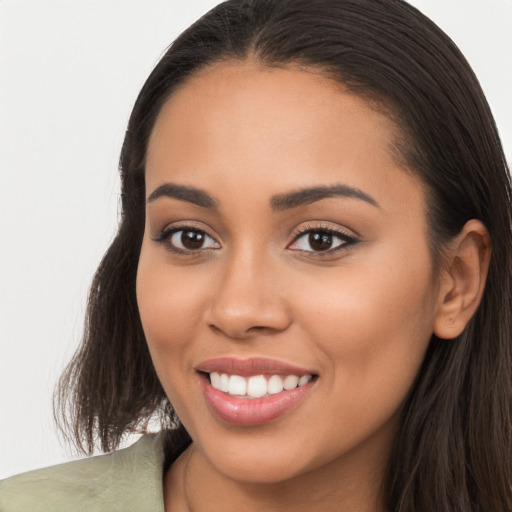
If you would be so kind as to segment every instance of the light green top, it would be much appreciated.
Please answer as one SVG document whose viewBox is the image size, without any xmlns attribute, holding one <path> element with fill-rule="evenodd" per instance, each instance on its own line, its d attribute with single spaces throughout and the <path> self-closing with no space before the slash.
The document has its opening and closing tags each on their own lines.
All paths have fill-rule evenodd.
<svg viewBox="0 0 512 512">
<path fill-rule="evenodd" d="M 9 478 L 0 482 L 0 512 L 155 512 L 164 512 L 162 483 L 164 458 L 162 435 L 145 435 L 129 447 L 107 455 L 92 457 L 26 473 Z"/>
</svg>

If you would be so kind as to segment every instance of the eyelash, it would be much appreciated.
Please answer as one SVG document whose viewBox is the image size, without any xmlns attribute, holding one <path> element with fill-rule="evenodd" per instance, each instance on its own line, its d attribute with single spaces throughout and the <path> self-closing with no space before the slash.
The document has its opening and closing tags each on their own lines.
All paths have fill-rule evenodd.
<svg viewBox="0 0 512 512">
<path fill-rule="evenodd" d="M 356 245 L 359 241 L 353 236 L 348 234 L 342 230 L 334 228 L 331 226 L 308 225 L 301 228 L 295 233 L 292 242 L 286 247 L 289 248 L 295 244 L 304 236 L 316 233 L 321 234 L 326 234 L 339 239 L 343 242 L 332 249 L 328 249 L 320 251 L 297 249 L 290 249 L 298 252 L 307 253 L 311 256 L 320 258 L 330 256 L 343 250 L 346 250 Z M 197 256 L 217 249 L 217 247 L 201 247 L 196 250 L 179 248 L 169 242 L 175 234 L 181 232 L 192 232 L 201 234 L 218 244 L 212 236 L 202 229 L 189 225 L 166 227 L 157 235 L 152 238 L 157 243 L 164 244 L 167 250 L 178 256 L 189 257 Z"/>
<path fill-rule="evenodd" d="M 339 252 L 355 246 L 359 240 L 340 229 L 325 225 L 310 225 L 301 227 L 294 236 L 293 241 L 287 246 L 289 248 L 303 237 L 314 233 L 321 234 L 326 234 L 339 239 L 343 242 L 334 248 L 321 251 L 307 251 L 299 249 L 293 249 L 293 250 L 307 253 L 314 257 L 327 257 Z"/>
<path fill-rule="evenodd" d="M 190 232 L 202 234 L 209 239 L 213 240 L 218 244 L 213 237 L 208 234 L 205 230 L 189 225 L 184 225 L 180 226 L 166 227 L 157 235 L 152 240 L 158 243 L 165 245 L 166 250 L 178 256 L 189 257 L 197 256 L 217 249 L 212 247 L 200 248 L 196 250 L 190 249 L 182 249 L 172 244 L 171 241 L 172 237 L 177 233 L 184 232 Z"/>
</svg>

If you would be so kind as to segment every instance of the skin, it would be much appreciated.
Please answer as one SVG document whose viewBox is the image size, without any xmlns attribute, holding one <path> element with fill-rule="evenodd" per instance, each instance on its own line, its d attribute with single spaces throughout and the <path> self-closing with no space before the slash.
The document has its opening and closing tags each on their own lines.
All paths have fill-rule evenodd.
<svg viewBox="0 0 512 512">
<path fill-rule="evenodd" d="M 186 200 L 163 196 L 147 202 L 146 226 L 137 276 L 137 297 L 144 330 L 155 367 L 164 388 L 194 442 L 173 465 L 164 480 L 166 511 L 217 510 L 322 510 L 383 511 L 382 481 L 403 402 L 417 373 L 433 331 L 446 338 L 457 336 L 478 304 L 490 250 L 485 228 L 473 220 L 448 251 L 449 262 L 457 261 L 457 273 L 434 274 L 427 239 L 425 191 L 420 181 L 393 159 L 392 144 L 398 132 L 394 124 L 365 101 L 343 91 L 341 86 L 313 71 L 294 69 L 268 69 L 251 61 L 219 64 L 193 76 L 164 105 L 151 136 L 147 152 L 146 187 L 148 197 L 164 183 L 200 188 L 215 199 L 216 208 L 201 207 Z M 227 356 L 241 358 L 263 357 L 311 369 L 318 377 L 304 401 L 283 416 L 260 426 L 240 427 L 223 422 L 207 407 L 196 366 L 207 359 Z M 278 212 L 271 208 L 271 198 L 307 187 L 338 185 L 347 185 L 370 195 L 375 204 L 355 197 L 334 196 Z M 179 254 L 169 249 L 178 237 L 162 239 L 160 233 L 169 226 L 207 233 L 205 246 Z M 338 250 L 314 252 L 307 235 L 296 233 L 303 228 L 324 232 L 327 227 L 343 234 L 332 239 Z M 357 241 L 348 244 L 345 234 Z"/>
</svg>

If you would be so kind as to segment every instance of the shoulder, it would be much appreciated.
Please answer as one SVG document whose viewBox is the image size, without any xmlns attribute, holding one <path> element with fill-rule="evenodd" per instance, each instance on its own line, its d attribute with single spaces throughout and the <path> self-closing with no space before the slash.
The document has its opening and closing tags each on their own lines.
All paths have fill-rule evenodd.
<svg viewBox="0 0 512 512">
<path fill-rule="evenodd" d="M 156 512 L 163 512 L 163 496 L 162 485 L 164 452 L 161 435 L 145 435 L 130 447 L 106 455 L 96 456 L 18 475 L 0 482 L 0 512 L 29 511 L 33 512 L 116 511 L 149 510 Z"/>
</svg>

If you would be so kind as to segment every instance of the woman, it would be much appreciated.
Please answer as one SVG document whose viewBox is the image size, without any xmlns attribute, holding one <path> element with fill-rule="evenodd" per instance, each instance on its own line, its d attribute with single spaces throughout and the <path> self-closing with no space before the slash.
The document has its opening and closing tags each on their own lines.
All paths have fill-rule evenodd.
<svg viewBox="0 0 512 512">
<path fill-rule="evenodd" d="M 62 379 L 59 398 L 71 406 L 70 430 L 77 443 L 89 453 L 97 441 L 105 452 L 116 449 L 124 433 L 146 428 L 149 419 L 159 416 L 162 433 L 145 437 L 125 451 L 15 477 L 0 486 L 0 505 L 6 510 L 95 510 L 365 510 L 369 511 L 512 510 L 510 485 L 511 309 L 511 214 L 509 174 L 492 117 L 474 75 L 452 42 L 418 11 L 399 0 L 235 0 L 219 5 L 179 37 L 147 80 L 132 112 L 121 157 L 123 215 L 119 232 L 100 265 L 93 283 L 84 343 Z"/>
</svg>

